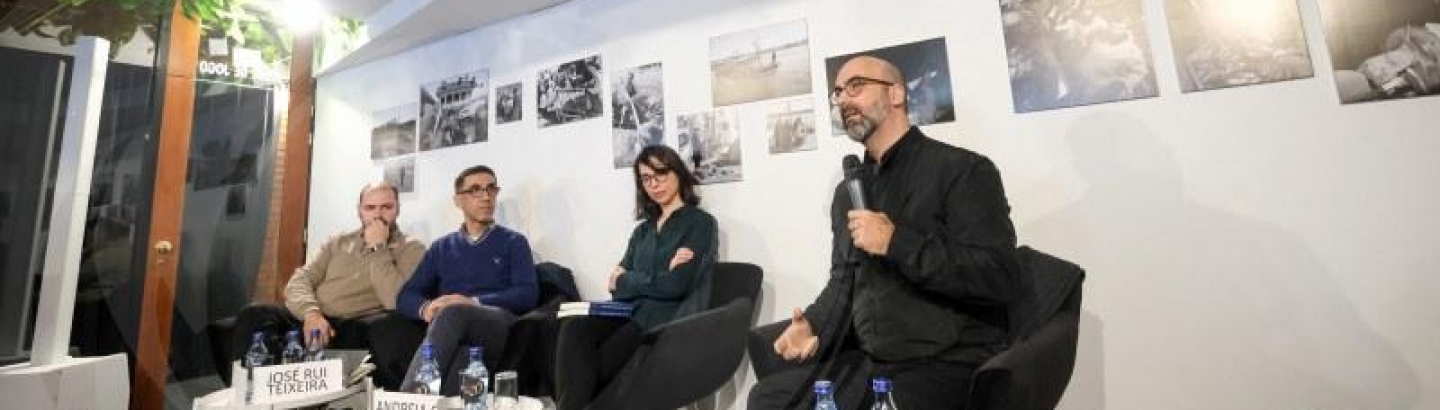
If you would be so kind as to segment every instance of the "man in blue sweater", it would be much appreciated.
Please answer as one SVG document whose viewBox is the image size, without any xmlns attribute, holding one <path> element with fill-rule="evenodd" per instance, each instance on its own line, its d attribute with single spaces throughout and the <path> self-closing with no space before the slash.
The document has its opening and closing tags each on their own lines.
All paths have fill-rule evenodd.
<svg viewBox="0 0 1440 410">
<path fill-rule="evenodd" d="M 517 317 L 534 308 L 538 298 L 538 287 L 530 246 L 522 234 L 494 223 L 494 214 L 499 187 L 494 171 L 487 166 L 479 165 L 464 170 L 455 180 L 454 204 L 463 211 L 465 219 L 460 229 L 434 241 L 411 277 L 402 288 L 398 297 L 397 310 L 410 317 L 430 323 L 425 335 L 433 346 L 434 356 L 443 376 L 441 394 L 448 396 L 458 394 L 458 372 L 467 365 L 468 357 L 463 352 L 470 346 L 482 346 L 484 362 L 493 369 L 503 353 L 508 330 Z M 416 391 L 415 377 L 422 357 L 417 350 L 401 387 L 402 391 Z"/>
</svg>

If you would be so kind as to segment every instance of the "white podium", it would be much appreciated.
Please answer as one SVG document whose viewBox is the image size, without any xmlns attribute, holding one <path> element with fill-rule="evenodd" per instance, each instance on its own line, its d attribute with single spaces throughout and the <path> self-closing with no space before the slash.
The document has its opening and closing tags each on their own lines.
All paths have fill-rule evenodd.
<svg viewBox="0 0 1440 410">
<path fill-rule="evenodd" d="M 360 395 L 363 403 L 367 403 L 371 393 L 374 389 L 372 380 L 368 377 L 357 383 L 331 392 L 303 397 L 292 400 L 285 400 L 263 404 L 244 404 L 243 393 L 250 382 L 246 370 L 237 361 L 232 363 L 232 383 L 229 388 L 223 389 L 198 398 L 193 403 L 192 410 L 262 410 L 285 409 L 318 405 L 330 403 Z"/>
<path fill-rule="evenodd" d="M 13 409 L 73 409 L 120 410 L 127 408 L 130 397 L 130 380 L 127 373 L 126 355 L 122 354 L 100 357 L 68 358 L 59 363 L 45 366 L 32 366 L 27 363 L 0 367 L 0 408 Z"/>
</svg>

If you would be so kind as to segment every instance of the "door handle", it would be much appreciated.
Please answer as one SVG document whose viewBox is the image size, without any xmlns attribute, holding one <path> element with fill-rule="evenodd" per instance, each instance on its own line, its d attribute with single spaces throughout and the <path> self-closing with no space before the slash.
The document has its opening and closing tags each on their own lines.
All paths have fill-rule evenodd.
<svg viewBox="0 0 1440 410">
<path fill-rule="evenodd" d="M 173 251 L 174 247 L 172 243 L 166 240 L 162 240 L 155 243 L 153 247 L 155 251 L 161 255 L 168 255 Z"/>
</svg>

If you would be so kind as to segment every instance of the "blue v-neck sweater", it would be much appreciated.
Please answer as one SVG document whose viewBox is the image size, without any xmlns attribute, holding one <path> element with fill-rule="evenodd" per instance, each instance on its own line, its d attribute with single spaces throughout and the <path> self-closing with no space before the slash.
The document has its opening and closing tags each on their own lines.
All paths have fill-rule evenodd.
<svg viewBox="0 0 1440 410">
<path fill-rule="evenodd" d="M 531 250 L 527 240 L 522 234 L 496 224 L 490 232 L 472 244 L 464 227 L 433 242 L 409 280 L 403 286 L 397 299 L 397 311 L 415 319 L 421 319 L 421 309 L 429 301 L 446 294 L 461 294 L 475 298 L 482 304 L 503 308 L 519 316 L 534 308 L 538 298 L 538 287 Z"/>
</svg>

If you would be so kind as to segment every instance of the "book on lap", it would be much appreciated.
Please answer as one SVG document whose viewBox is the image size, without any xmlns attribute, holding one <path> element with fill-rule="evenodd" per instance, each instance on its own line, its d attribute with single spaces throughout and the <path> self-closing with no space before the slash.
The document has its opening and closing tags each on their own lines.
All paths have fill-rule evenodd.
<svg viewBox="0 0 1440 410">
<path fill-rule="evenodd" d="M 622 318 L 630 318 L 633 312 L 634 305 L 626 302 L 612 301 L 589 301 L 585 302 L 572 302 L 562 303 L 556 317 L 581 316 L 596 316 Z"/>
</svg>

